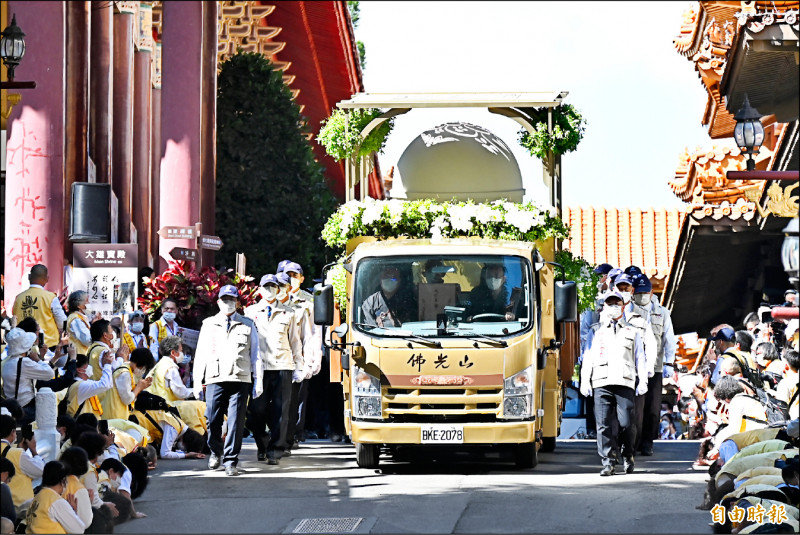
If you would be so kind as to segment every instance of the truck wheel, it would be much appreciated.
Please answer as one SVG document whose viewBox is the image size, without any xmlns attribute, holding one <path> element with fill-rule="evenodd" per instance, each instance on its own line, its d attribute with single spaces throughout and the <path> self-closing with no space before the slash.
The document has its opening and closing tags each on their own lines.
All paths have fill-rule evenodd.
<svg viewBox="0 0 800 535">
<path fill-rule="evenodd" d="M 356 443 L 356 455 L 357 465 L 361 468 L 377 468 L 379 464 L 379 449 L 377 445 L 373 444 Z"/>
<path fill-rule="evenodd" d="M 549 453 L 554 451 L 556 447 L 556 437 L 542 437 L 542 445 L 540 451 L 544 453 Z"/>
<path fill-rule="evenodd" d="M 531 443 L 519 444 L 515 446 L 514 453 L 515 463 L 518 468 L 523 469 L 527 469 L 534 468 L 538 463 L 538 455 L 535 442 Z"/>
</svg>

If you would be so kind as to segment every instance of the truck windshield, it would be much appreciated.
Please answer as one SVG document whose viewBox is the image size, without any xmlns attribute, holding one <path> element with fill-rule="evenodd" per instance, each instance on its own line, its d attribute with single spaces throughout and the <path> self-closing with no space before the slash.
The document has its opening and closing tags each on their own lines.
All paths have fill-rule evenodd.
<svg viewBox="0 0 800 535">
<path fill-rule="evenodd" d="M 493 255 L 448 256 L 444 255 L 371 257 L 360 260 L 355 271 L 354 322 L 356 329 L 378 336 L 465 337 L 477 335 L 500 337 L 526 330 L 532 323 L 533 303 L 530 262 L 524 257 Z"/>
</svg>

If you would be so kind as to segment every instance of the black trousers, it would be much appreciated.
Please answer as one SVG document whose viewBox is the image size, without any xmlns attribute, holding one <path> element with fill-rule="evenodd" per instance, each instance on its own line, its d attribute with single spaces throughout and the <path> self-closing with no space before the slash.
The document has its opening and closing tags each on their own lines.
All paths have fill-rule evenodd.
<svg viewBox="0 0 800 535">
<path fill-rule="evenodd" d="M 641 425 L 641 434 L 637 441 L 637 450 L 647 447 L 652 447 L 654 439 L 657 439 L 660 427 L 663 381 L 663 377 L 661 370 L 657 369 L 655 375 L 648 380 L 648 390 L 644 397 Z"/>
<path fill-rule="evenodd" d="M 286 448 L 291 449 L 294 441 L 298 434 L 304 430 L 305 422 L 305 402 L 308 396 L 308 381 L 304 380 L 300 382 L 291 384 L 291 392 L 289 406 L 289 415 L 287 424 L 286 443 Z M 301 408 L 303 412 L 301 424 Z"/>
<path fill-rule="evenodd" d="M 286 436 L 286 429 L 288 422 L 289 402 L 291 395 L 291 384 L 292 370 L 268 370 L 263 372 L 263 391 L 260 396 L 251 400 L 248 408 L 247 427 L 252 432 L 259 453 L 266 453 L 271 456 L 283 450 L 282 437 Z M 270 431 L 270 442 L 265 443 L 267 425 Z"/>
<path fill-rule="evenodd" d="M 206 416 L 208 431 L 208 444 L 210 451 L 221 458 L 222 463 L 226 466 L 231 465 L 235 466 L 238 462 L 238 455 L 241 450 L 247 403 L 252 387 L 252 383 L 234 382 L 224 382 L 206 385 L 206 401 L 207 405 Z M 227 434 L 223 445 L 222 436 L 222 428 L 224 419 L 227 413 Z"/>
<path fill-rule="evenodd" d="M 595 411 L 598 453 L 602 459 L 603 465 L 615 465 L 615 453 L 619 452 L 622 457 L 628 458 L 633 456 L 633 432 L 634 388 L 618 385 L 609 385 L 593 389 L 593 394 L 595 405 Z M 614 422 L 618 424 L 620 440 L 619 444 L 614 427 Z"/>
</svg>

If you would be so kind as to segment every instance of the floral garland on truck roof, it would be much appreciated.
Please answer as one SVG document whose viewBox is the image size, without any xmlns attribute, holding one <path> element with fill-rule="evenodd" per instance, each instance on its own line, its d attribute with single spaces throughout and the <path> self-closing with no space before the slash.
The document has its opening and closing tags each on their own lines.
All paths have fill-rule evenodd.
<svg viewBox="0 0 800 535">
<path fill-rule="evenodd" d="M 322 231 L 322 239 L 333 249 L 343 249 L 349 239 L 360 236 L 426 238 L 473 237 L 533 242 L 550 238 L 565 239 L 569 238 L 569 229 L 552 208 L 546 209 L 529 202 L 525 204 L 497 200 L 491 203 L 457 202 L 439 202 L 428 199 L 408 201 L 368 199 L 364 201 L 353 200 L 343 205 L 330 217 Z"/>
</svg>

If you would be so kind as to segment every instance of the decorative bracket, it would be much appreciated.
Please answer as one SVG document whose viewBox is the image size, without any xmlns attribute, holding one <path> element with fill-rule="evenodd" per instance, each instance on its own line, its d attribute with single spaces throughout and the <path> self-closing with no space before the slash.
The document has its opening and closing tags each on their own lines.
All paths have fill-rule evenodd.
<svg viewBox="0 0 800 535">
<path fill-rule="evenodd" d="M 781 188 L 776 181 L 772 183 L 767 190 L 767 198 L 766 207 L 762 207 L 760 203 L 760 196 L 758 187 L 749 188 L 744 191 L 748 201 L 754 202 L 758 212 L 762 218 L 772 215 L 778 217 L 795 217 L 798 212 L 798 196 L 792 196 L 793 191 L 798 187 L 797 183 L 789 185 L 785 188 Z"/>
<path fill-rule="evenodd" d="M 0 113 L 0 115 L 4 120 L 8 120 L 12 111 L 13 107 L 18 104 L 21 100 L 21 94 L 16 93 L 12 93 L 7 95 L 7 106 L 6 110 Z"/>
</svg>

